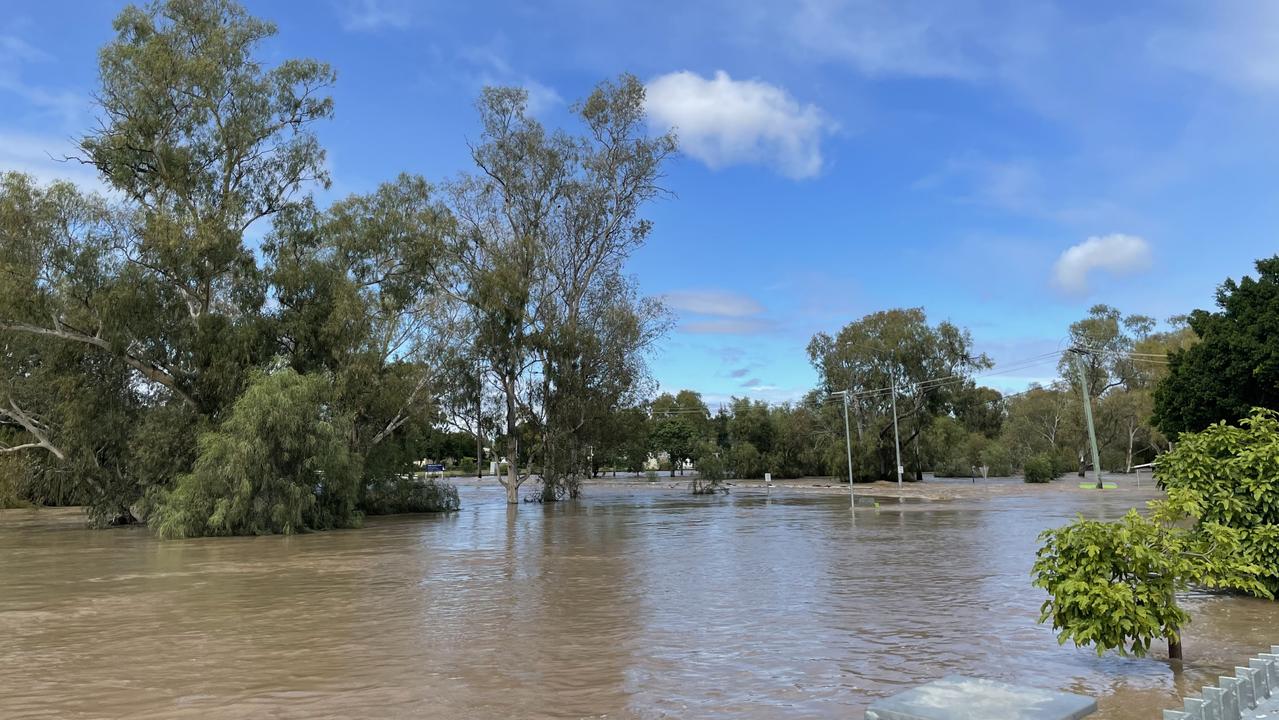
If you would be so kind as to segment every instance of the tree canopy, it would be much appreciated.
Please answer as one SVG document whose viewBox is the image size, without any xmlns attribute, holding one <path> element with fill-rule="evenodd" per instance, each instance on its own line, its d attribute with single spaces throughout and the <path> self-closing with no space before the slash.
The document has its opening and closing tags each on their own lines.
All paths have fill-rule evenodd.
<svg viewBox="0 0 1279 720">
<path fill-rule="evenodd" d="M 1279 409 L 1279 344 L 1274 341 L 1279 335 L 1279 256 L 1256 261 L 1257 278 L 1246 276 L 1239 281 L 1228 279 L 1218 288 L 1216 296 L 1217 311 L 1196 310 L 1189 315 L 1188 324 L 1200 341 L 1187 347 L 1174 348 L 1168 357 L 1170 363 L 1167 376 L 1158 386 L 1154 395 L 1154 422 L 1166 435 L 1199 431 L 1219 421 L 1233 423 L 1248 415 L 1252 407 Z"/>
</svg>

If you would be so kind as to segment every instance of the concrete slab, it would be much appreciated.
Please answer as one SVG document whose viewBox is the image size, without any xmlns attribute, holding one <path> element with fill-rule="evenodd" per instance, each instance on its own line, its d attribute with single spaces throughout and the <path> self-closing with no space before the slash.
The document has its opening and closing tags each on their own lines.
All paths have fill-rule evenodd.
<svg viewBox="0 0 1279 720">
<path fill-rule="evenodd" d="M 1090 697 L 961 676 L 952 675 L 873 703 L 866 712 L 866 720 L 990 720 L 997 717 L 1003 720 L 1077 720 L 1097 711 L 1096 701 Z"/>
</svg>

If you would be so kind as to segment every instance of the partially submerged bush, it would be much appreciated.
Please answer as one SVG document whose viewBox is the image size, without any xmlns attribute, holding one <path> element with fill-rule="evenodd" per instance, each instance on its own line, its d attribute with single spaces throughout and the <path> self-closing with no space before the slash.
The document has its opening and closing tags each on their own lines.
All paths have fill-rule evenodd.
<svg viewBox="0 0 1279 720">
<path fill-rule="evenodd" d="M 1041 534 L 1044 545 L 1038 552 L 1033 571 L 1035 585 L 1046 590 L 1049 597 L 1042 606 L 1040 622 L 1051 620 L 1061 643 L 1071 640 L 1080 646 L 1094 645 L 1099 655 L 1110 648 L 1140 656 L 1148 652 L 1152 639 L 1165 638 L 1169 643 L 1170 657 L 1180 658 L 1180 631 L 1191 618 L 1176 604 L 1175 593 L 1193 586 L 1234 589 L 1265 594 L 1255 575 L 1259 568 L 1240 557 L 1240 531 L 1213 524 L 1192 532 L 1175 526 L 1165 504 L 1153 503 L 1155 518 L 1144 518 L 1133 509 L 1118 523 L 1083 520 Z"/>
<path fill-rule="evenodd" d="M 0 455 L 0 509 L 19 508 L 29 507 L 31 503 L 23 497 L 19 490 L 28 469 L 23 459 L 18 455 Z"/>
<path fill-rule="evenodd" d="M 719 492 L 728 492 L 723 483 L 725 476 L 724 462 L 716 453 L 706 448 L 700 455 L 696 468 L 696 475 L 691 482 L 691 487 L 693 494 L 711 494 Z"/>
<path fill-rule="evenodd" d="M 356 509 L 357 488 L 361 472 L 359 458 L 349 450 L 352 418 L 336 411 L 330 379 L 323 375 L 300 375 L 289 368 L 270 374 L 256 376 L 219 428 L 199 435 L 199 452 L 192 472 L 180 477 L 173 489 L 163 495 L 151 521 L 159 536 L 170 538 L 212 535 L 258 535 L 357 526 L 362 516 Z"/>
<path fill-rule="evenodd" d="M 1028 483 L 1049 483 L 1056 475 L 1053 464 L 1052 459 L 1046 455 L 1040 455 L 1031 458 L 1025 462 L 1023 469 L 1024 481 Z"/>
<path fill-rule="evenodd" d="M 406 475 L 369 482 L 366 487 L 363 508 L 370 515 L 456 511 L 461 507 L 457 489 L 454 485 L 431 479 L 421 479 L 407 473 Z"/>
</svg>

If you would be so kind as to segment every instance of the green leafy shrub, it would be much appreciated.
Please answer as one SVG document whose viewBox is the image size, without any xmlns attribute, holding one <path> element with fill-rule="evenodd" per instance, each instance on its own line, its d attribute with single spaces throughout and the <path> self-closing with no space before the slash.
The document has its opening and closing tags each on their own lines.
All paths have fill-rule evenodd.
<svg viewBox="0 0 1279 720">
<path fill-rule="evenodd" d="M 1013 471 L 1013 461 L 1011 452 L 1002 442 L 990 441 L 980 452 L 980 460 L 987 468 L 987 475 L 997 477 L 1002 477 L 1011 475 Z"/>
<path fill-rule="evenodd" d="M 1040 455 L 1031 458 L 1025 462 L 1023 469 L 1024 481 L 1028 483 L 1049 483 L 1056 475 L 1051 457 L 1044 455 Z"/>
<path fill-rule="evenodd" d="M 1167 506 L 1154 502 L 1155 518 L 1145 518 L 1132 509 L 1120 522 L 1110 523 L 1080 519 L 1071 525 L 1043 532 L 1033 571 L 1034 584 L 1050 594 L 1041 609 L 1040 622 L 1051 620 L 1060 642 L 1073 641 L 1080 646 L 1095 646 L 1099 655 L 1109 649 L 1140 656 L 1148 653 L 1152 639 L 1167 638 L 1171 657 L 1180 657 L 1180 631 L 1191 619 L 1175 602 L 1175 593 L 1194 586 L 1265 592 L 1255 575 L 1259 568 L 1245 561 L 1239 553 L 1242 534 L 1237 530 L 1214 524 L 1194 533 L 1174 526 Z"/>
<path fill-rule="evenodd" d="M 1279 594 L 1279 414 L 1272 410 L 1254 408 L 1251 414 L 1235 426 L 1217 423 L 1200 432 L 1180 434 L 1174 449 L 1158 458 L 1155 478 L 1167 490 L 1169 504 L 1200 524 L 1214 523 L 1238 529 L 1242 533 L 1241 548 L 1244 559 L 1261 567 L 1261 579 L 1269 594 Z"/>
<path fill-rule="evenodd" d="M 727 453 L 727 467 L 733 477 L 744 479 L 751 479 L 762 478 L 764 473 L 763 459 L 756 447 L 748 441 L 737 442 Z"/>
<path fill-rule="evenodd" d="M 19 508 L 29 507 L 31 503 L 23 497 L 19 489 L 28 470 L 27 465 L 23 458 L 16 455 L 6 454 L 0 456 L 0 509 Z"/>
<path fill-rule="evenodd" d="M 270 374 L 257 374 L 219 428 L 199 435 L 199 451 L 192 472 L 180 477 L 172 490 L 164 494 L 154 512 L 153 527 L 162 538 L 214 535 L 273 534 L 358 525 L 361 517 L 355 506 L 361 471 L 359 458 L 349 450 L 352 418 L 336 411 L 330 379 L 324 375 L 302 375 L 287 369 Z"/>
<path fill-rule="evenodd" d="M 658 472 L 652 469 L 648 469 L 644 471 L 644 476 L 647 482 L 656 482 L 658 479 Z"/>
<path fill-rule="evenodd" d="M 367 514 L 374 515 L 456 511 L 461 507 L 457 488 L 450 484 L 430 479 L 419 479 L 409 473 L 401 476 L 376 480 L 366 483 L 365 494 L 362 506 Z"/>
</svg>

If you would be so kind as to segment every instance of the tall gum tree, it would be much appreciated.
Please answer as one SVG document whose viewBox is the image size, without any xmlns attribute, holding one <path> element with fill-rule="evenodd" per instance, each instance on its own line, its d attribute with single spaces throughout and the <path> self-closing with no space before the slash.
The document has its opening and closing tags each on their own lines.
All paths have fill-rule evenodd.
<svg viewBox="0 0 1279 720">
<path fill-rule="evenodd" d="M 275 31 L 273 24 L 250 17 L 240 6 L 225 0 L 170 0 L 142 8 L 129 6 L 115 19 L 116 38 L 100 52 L 99 128 L 81 141 L 79 160 L 96 168 L 110 188 L 126 200 L 113 244 L 97 257 L 95 271 L 104 277 L 94 293 L 72 297 L 53 284 L 42 288 L 48 311 L 40 316 L 0 316 L 1 329 L 60 339 L 118 355 L 145 380 L 201 413 L 214 414 L 232 401 L 244 383 L 245 369 L 270 351 L 268 331 L 260 321 L 266 284 L 244 237 L 250 226 L 287 208 L 296 193 L 310 183 L 327 184 L 322 152 L 311 126 L 332 113 L 332 99 L 322 94 L 335 78 L 327 65 L 311 60 L 288 60 L 265 70 L 254 53 Z"/>
<path fill-rule="evenodd" d="M 630 283 L 621 272 L 626 259 L 647 237 L 652 225 L 639 215 L 642 206 L 660 194 L 661 165 L 675 150 L 674 134 L 649 135 L 643 118 L 644 87 L 636 77 L 624 75 L 615 82 L 602 83 L 574 109 L 585 130 L 579 135 L 547 130 L 527 112 L 527 92 L 518 88 L 486 88 L 477 104 L 482 128 L 480 140 L 470 151 L 477 170 L 450 184 L 451 203 L 458 227 L 442 283 L 466 306 L 478 356 L 502 398 L 503 431 L 508 468 L 502 483 L 509 503 L 518 503 L 520 486 L 527 478 L 518 469 L 523 425 L 532 422 L 573 437 L 584 426 L 584 416 L 572 413 L 563 393 L 591 382 L 585 357 L 573 348 L 584 335 L 600 290 L 612 283 Z M 628 313 L 642 325 L 630 351 L 635 354 L 660 331 L 660 316 L 652 303 L 632 305 Z"/>
</svg>

